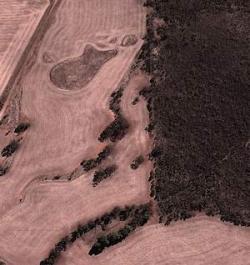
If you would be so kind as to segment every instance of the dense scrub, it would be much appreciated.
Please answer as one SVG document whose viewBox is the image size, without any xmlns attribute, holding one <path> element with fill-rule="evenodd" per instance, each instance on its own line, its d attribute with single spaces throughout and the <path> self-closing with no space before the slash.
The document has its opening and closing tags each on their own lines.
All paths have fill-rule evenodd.
<svg viewBox="0 0 250 265">
<path fill-rule="evenodd" d="M 250 52 L 249 44 L 250 28 L 249 24 L 250 14 L 247 7 L 248 1 L 222 0 L 205 1 L 201 0 L 190 1 L 186 0 L 176 1 L 172 0 L 166 1 L 150 0 L 145 4 L 153 9 L 147 20 L 148 32 L 140 59 L 144 59 L 144 69 L 154 76 L 151 82 L 151 90 L 145 95 L 150 103 L 150 115 L 156 137 L 155 146 L 161 146 L 162 153 L 155 157 L 155 176 L 154 185 L 155 197 L 158 202 L 162 215 L 161 220 L 168 224 L 171 220 L 185 219 L 192 216 L 195 211 L 203 211 L 210 215 L 220 214 L 222 220 L 229 221 L 235 224 L 250 225 L 250 210 L 249 137 L 250 98 L 249 89 L 249 62 Z M 159 18 L 165 23 L 155 23 Z"/>
</svg>

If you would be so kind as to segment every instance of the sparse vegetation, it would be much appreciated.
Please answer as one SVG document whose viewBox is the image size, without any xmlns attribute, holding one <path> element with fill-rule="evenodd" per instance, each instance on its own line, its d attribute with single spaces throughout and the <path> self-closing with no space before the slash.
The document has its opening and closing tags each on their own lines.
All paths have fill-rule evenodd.
<svg viewBox="0 0 250 265">
<path fill-rule="evenodd" d="M 50 78 L 54 85 L 62 89 L 69 90 L 76 90 L 80 89 L 88 84 L 95 76 L 99 70 L 104 64 L 117 55 L 117 50 L 115 49 L 105 51 L 97 49 L 93 45 L 87 44 L 82 55 L 78 57 L 63 61 L 57 64 L 51 69 L 50 74 Z M 71 75 L 75 75 L 75 79 L 71 80 Z M 89 58 L 97 58 L 94 60 L 89 60 Z"/>
</svg>

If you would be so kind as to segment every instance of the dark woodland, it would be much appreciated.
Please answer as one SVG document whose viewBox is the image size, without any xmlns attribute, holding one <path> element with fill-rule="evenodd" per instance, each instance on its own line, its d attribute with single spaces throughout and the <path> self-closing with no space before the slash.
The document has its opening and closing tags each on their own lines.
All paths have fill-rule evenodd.
<svg viewBox="0 0 250 265">
<path fill-rule="evenodd" d="M 145 62 L 143 68 L 153 76 L 150 89 L 144 95 L 149 103 L 151 121 L 154 126 L 155 144 L 156 148 L 160 146 L 162 152 L 154 158 L 155 164 L 155 173 L 151 195 L 153 195 L 158 203 L 161 214 L 160 221 L 168 224 L 173 220 L 185 219 L 194 215 L 198 211 L 204 212 L 208 215 L 218 215 L 224 221 L 228 221 L 237 225 L 250 226 L 250 180 L 249 139 L 250 95 L 249 91 L 250 23 L 249 1 L 219 0 L 204 1 L 200 0 L 164 1 L 150 0 L 144 5 L 151 8 L 151 12 L 147 17 L 147 33 L 144 46 L 139 58 Z M 154 23 L 156 18 L 165 22 L 155 28 Z M 152 51 L 158 49 L 158 54 Z"/>
</svg>

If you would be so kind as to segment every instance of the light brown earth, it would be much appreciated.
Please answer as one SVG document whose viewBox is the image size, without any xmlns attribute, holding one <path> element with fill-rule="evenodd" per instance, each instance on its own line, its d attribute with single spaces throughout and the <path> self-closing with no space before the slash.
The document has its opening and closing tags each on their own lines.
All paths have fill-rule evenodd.
<svg viewBox="0 0 250 265">
<path fill-rule="evenodd" d="M 36 265 L 47 256 L 54 244 L 79 224 L 101 215 L 114 207 L 146 202 L 150 201 L 148 177 L 153 164 L 147 160 L 135 171 L 130 168 L 130 164 L 139 154 L 148 155 L 152 146 L 152 140 L 144 129 L 148 124 L 149 120 L 145 101 L 141 98 L 135 106 L 131 104 L 141 88 L 148 84 L 149 78 L 139 72 L 132 74 L 122 98 L 121 107 L 124 116 L 130 124 L 129 132 L 123 139 L 115 144 L 114 151 L 103 165 L 116 164 L 118 168 L 114 175 L 93 188 L 91 184 L 93 172 L 83 173 L 71 181 L 63 180 L 42 180 L 41 176 L 51 176 L 68 174 L 78 167 L 83 159 L 93 158 L 107 145 L 98 141 L 98 136 L 114 117 L 108 106 L 110 95 L 126 77 L 143 43 L 142 37 L 145 33 L 145 10 L 138 0 L 59 0 L 50 3 L 56 7 L 46 14 L 46 29 L 41 25 L 37 28 L 29 53 L 22 60 L 23 66 L 15 77 L 10 96 L 0 114 L 10 113 L 10 122 L 0 130 L 0 148 L 17 136 L 11 132 L 5 136 L 20 120 L 28 120 L 32 125 L 22 136 L 20 150 L 8 161 L 0 160 L 10 164 L 10 171 L 0 179 L 0 258 L 8 265 Z M 156 218 L 152 218 L 148 224 L 131 235 L 123 242 L 106 250 L 96 258 L 87 255 L 89 248 L 83 241 L 79 240 L 57 262 L 62 265 L 103 264 L 137 265 L 146 264 L 155 265 L 159 264 L 184 265 L 194 264 L 243 265 L 250 264 L 248 257 L 250 253 L 250 237 L 249 230 L 222 223 L 215 218 L 199 217 L 184 222 L 178 222 L 167 227 L 157 224 Z M 97 73 L 87 84 L 76 90 L 67 90 L 56 87 L 50 80 L 50 72 L 53 66 L 63 61 L 78 57 L 83 53 L 85 46 L 90 44 L 101 50 L 118 50 L 118 54 L 102 65 Z M 138 41 L 126 46 L 120 45 L 126 35 L 136 35 Z M 24 13 L 35 12 L 26 4 Z M 45 4 L 41 1 L 39 15 L 43 13 Z M 14 69 L 7 71 L 9 78 Z M 17 65 L 19 56 L 13 57 Z M 20 1 L 20 3 L 32 3 L 32 1 Z M 19 49 L 13 47 L 13 55 Z M 23 38 L 28 42 L 28 37 Z"/>
</svg>

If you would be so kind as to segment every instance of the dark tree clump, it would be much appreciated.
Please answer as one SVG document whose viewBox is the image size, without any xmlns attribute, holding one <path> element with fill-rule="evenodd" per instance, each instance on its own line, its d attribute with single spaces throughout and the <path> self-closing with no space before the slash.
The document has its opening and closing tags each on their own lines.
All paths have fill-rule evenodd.
<svg viewBox="0 0 250 265">
<path fill-rule="evenodd" d="M 145 128 L 145 131 L 149 132 L 149 133 L 153 131 L 154 129 L 154 125 L 155 124 L 151 123 Z"/>
<path fill-rule="evenodd" d="M 18 141 L 14 140 L 12 141 L 8 144 L 8 145 L 4 147 L 1 153 L 2 156 L 5 157 L 9 157 L 18 149 L 19 145 Z"/>
<path fill-rule="evenodd" d="M 122 139 L 124 137 L 128 130 L 129 126 L 127 121 L 122 115 L 118 115 L 112 123 L 108 125 L 100 135 L 98 139 L 98 140 L 102 142 L 108 139 L 110 139 L 111 142 L 115 142 Z"/>
<path fill-rule="evenodd" d="M 162 153 L 162 151 L 160 147 L 159 146 L 155 146 L 151 152 L 150 151 L 149 158 L 151 160 L 153 160 L 160 157 Z"/>
<path fill-rule="evenodd" d="M 121 87 L 119 89 L 115 91 L 111 94 L 111 98 L 109 104 L 110 111 L 111 109 L 116 115 L 120 114 L 120 106 L 121 98 L 123 94 L 124 89 L 125 88 Z"/>
<path fill-rule="evenodd" d="M 96 162 L 98 165 L 110 155 L 112 150 L 111 146 L 107 145 L 98 155 L 97 159 L 96 157 Z"/>
<path fill-rule="evenodd" d="M 131 166 L 130 164 L 131 169 L 136 170 L 144 161 L 144 157 L 141 155 L 137 157 L 136 156 L 135 160 L 132 161 Z"/>
<path fill-rule="evenodd" d="M 54 265 L 56 261 L 60 255 L 61 252 L 66 250 L 67 244 L 69 243 L 69 239 L 70 238 L 66 237 L 62 239 L 61 239 L 50 252 L 48 258 L 40 262 L 40 265 Z"/>
<path fill-rule="evenodd" d="M 91 159 L 87 160 L 83 160 L 81 163 L 81 165 L 85 171 L 89 171 L 96 167 L 97 165 L 96 160 L 94 159 Z"/>
<path fill-rule="evenodd" d="M 6 167 L 0 165 L 0 176 L 2 176 L 6 174 L 8 170 Z"/>
<path fill-rule="evenodd" d="M 22 133 L 27 130 L 30 126 L 30 124 L 28 123 L 23 123 L 25 122 L 21 123 L 15 128 L 14 132 L 18 134 Z"/>
<path fill-rule="evenodd" d="M 94 221 L 89 221 L 87 224 L 78 226 L 78 228 L 69 235 L 60 240 L 50 252 L 48 257 L 40 262 L 40 265 L 54 265 L 57 260 L 61 254 L 61 252 L 66 251 L 68 245 L 69 246 L 70 245 L 84 234 L 87 233 L 96 227 L 96 225 Z"/>
<path fill-rule="evenodd" d="M 97 255 L 101 253 L 104 249 L 114 245 L 120 242 L 126 238 L 129 234 L 131 232 L 134 230 L 132 226 L 126 225 L 121 229 L 116 232 L 111 233 L 107 235 L 99 237 L 96 242 L 91 248 L 89 252 L 89 255 Z"/>
<path fill-rule="evenodd" d="M 235 224 L 250 226 L 249 148 L 246 147 L 249 140 L 249 119 L 250 115 L 249 70 L 250 52 L 249 48 L 250 14 L 247 6 L 248 1 L 227 0 L 193 1 L 184 0 L 178 1 L 172 0 L 166 1 L 150 0 L 145 4 L 153 10 L 147 18 L 147 24 L 148 32 L 140 59 L 144 59 L 144 69 L 153 76 L 151 84 L 151 120 L 155 123 L 154 131 L 156 145 L 163 147 L 161 156 L 153 156 L 155 161 L 155 176 L 154 185 L 155 197 L 161 210 L 162 221 L 168 223 L 173 220 L 185 219 L 190 217 L 197 211 L 203 211 L 209 215 L 220 215 L 223 221 L 229 221 Z M 153 22 L 157 17 L 166 22 L 157 28 Z M 153 52 L 155 47 L 159 50 L 158 56 Z"/>
<path fill-rule="evenodd" d="M 101 181 L 111 176 L 117 168 L 117 166 L 116 165 L 112 165 L 107 167 L 103 170 L 97 171 L 94 173 L 93 182 L 93 186 L 94 186 L 98 185 Z"/>
<path fill-rule="evenodd" d="M 133 101 L 132 100 L 132 105 L 136 105 L 139 101 L 139 97 L 135 97 Z"/>
<path fill-rule="evenodd" d="M 94 159 L 84 160 L 81 162 L 81 165 L 85 171 L 89 171 L 97 166 L 101 164 L 101 162 L 107 158 L 111 153 L 112 149 L 111 146 L 107 145 L 98 155 L 97 158 Z"/>
</svg>

